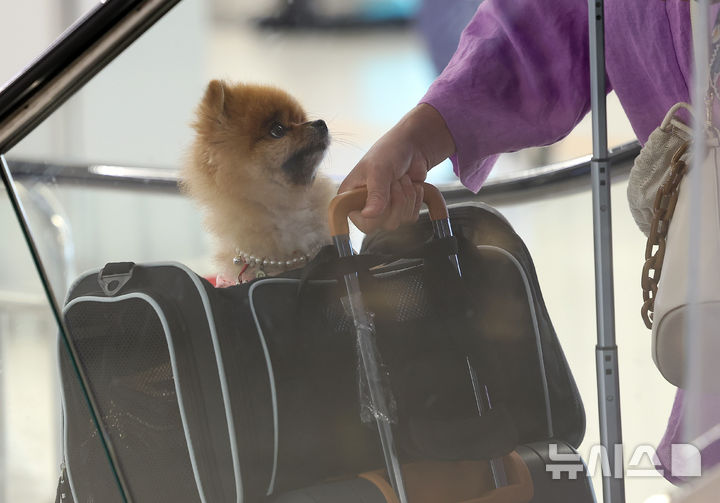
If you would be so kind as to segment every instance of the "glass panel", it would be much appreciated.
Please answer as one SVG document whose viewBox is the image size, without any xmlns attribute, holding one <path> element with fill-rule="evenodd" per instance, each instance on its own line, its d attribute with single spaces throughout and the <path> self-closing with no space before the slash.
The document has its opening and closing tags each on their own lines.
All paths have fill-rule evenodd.
<svg viewBox="0 0 720 503">
<path fill-rule="evenodd" d="M 60 415 L 60 399 L 56 359 L 56 326 L 8 200 L 4 192 L 0 196 L 0 218 L 5 235 L 2 248 L 3 264 L 0 268 L 0 501 L 48 502 L 53 500 L 59 477 L 61 456 Z"/>
<path fill-rule="evenodd" d="M 381 2 L 315 2 L 313 15 L 295 11 L 283 3 L 185 0 L 7 155 L 58 301 L 62 304 L 71 283 L 83 273 L 113 261 L 176 261 L 211 279 L 217 271 L 211 256 L 212 243 L 197 207 L 171 187 L 194 133 L 188 125 L 208 81 L 213 78 L 266 83 L 286 89 L 299 99 L 312 117 L 326 119 L 334 140 L 322 168 L 338 182 L 382 133 L 418 102 L 438 72 L 434 31 L 422 28 L 429 14 L 416 2 L 393 2 L 393 10 L 381 10 Z M 21 236 L 14 232 L 3 247 L 0 274 L 7 295 L 1 298 L 0 353 L 0 401 L 0 493 L 8 501 L 48 501 L 59 473 L 61 429 L 54 328 Z M 599 437 L 596 418 L 595 377 L 592 361 L 594 322 L 591 208 L 589 191 L 576 187 L 532 198 L 499 196 L 491 200 L 511 221 L 532 252 L 548 308 L 578 383 L 588 414 L 588 432 L 579 452 L 591 463 Z M 644 242 L 633 226 L 625 199 L 626 181 L 620 180 L 613 188 L 615 218 L 617 322 L 621 336 L 621 365 L 625 442 L 632 447 L 655 442 L 663 433 L 674 390 L 657 376 L 648 357 L 646 332 L 637 314 L 637 279 Z M 590 154 L 590 128 L 587 118 L 563 142 L 503 156 L 492 176 L 538 167 Z M 635 138 L 616 98 L 610 95 L 610 145 L 619 145 Z M 630 477 L 627 482 L 628 501 L 640 501 L 669 487 L 661 478 Z M 463 15 L 437 24 L 456 36 L 475 8 L 466 4 Z M 90 167 L 90 175 L 105 175 L 101 186 L 68 177 L 71 167 Z M 456 181 L 448 162 L 432 171 L 430 179 L 438 183 Z M 135 172 L 148 183 L 132 187 L 112 177 Z M 3 229 L 15 229 L 6 199 Z M 46 164 L 29 177 L 24 169 L 37 162 Z M 56 29 L 40 29 L 46 41 L 54 37 Z M 599 470 L 595 471 L 594 486 L 600 492 Z M 80 14 L 86 6 L 77 6 L 70 19 Z M 418 16 L 417 29 L 405 21 Z M 313 25 L 283 27 L 283 22 Z"/>
<path fill-rule="evenodd" d="M 673 455 L 662 460 L 678 480 L 690 480 L 701 471 L 705 479 L 705 488 L 696 487 L 688 492 L 686 501 L 701 500 L 716 492 L 720 484 L 715 468 L 720 462 L 720 405 L 718 385 L 720 378 L 717 364 L 720 348 L 717 325 L 720 314 L 720 277 L 714 261 L 720 251 L 718 226 L 720 202 L 718 192 L 720 167 L 718 161 L 720 130 L 720 104 L 718 91 L 720 82 L 720 8 L 716 0 L 703 0 L 691 3 L 694 58 L 691 112 L 680 110 L 667 120 L 675 125 L 692 125 L 691 131 L 672 131 L 673 135 L 689 146 L 687 154 L 677 153 L 668 170 L 668 183 L 658 192 L 668 192 L 676 202 L 672 211 L 659 212 L 659 218 L 670 221 L 667 239 L 657 245 L 658 253 L 664 253 L 658 292 L 654 306 L 654 341 L 657 347 L 658 365 L 669 380 L 679 386 L 675 399 L 672 420 L 677 426 L 669 432 L 667 443 L 672 445 Z"/>
</svg>

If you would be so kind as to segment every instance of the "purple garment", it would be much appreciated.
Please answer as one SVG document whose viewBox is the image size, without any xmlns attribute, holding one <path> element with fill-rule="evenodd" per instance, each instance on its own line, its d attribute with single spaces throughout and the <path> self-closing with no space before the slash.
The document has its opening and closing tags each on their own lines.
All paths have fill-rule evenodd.
<svg viewBox="0 0 720 503">
<path fill-rule="evenodd" d="M 437 109 L 445 119 L 458 149 L 452 160 L 456 174 L 469 189 L 477 191 L 488 176 L 498 154 L 528 147 L 552 144 L 566 136 L 590 110 L 589 47 L 587 2 L 580 0 L 509 0 L 485 0 L 463 33 L 456 53 L 422 100 Z M 689 101 L 689 88 L 691 44 L 688 3 L 680 0 L 606 0 L 606 66 L 609 85 L 615 90 L 640 141 L 644 143 L 649 135 L 661 122 L 668 109 L 678 101 Z"/>
<path fill-rule="evenodd" d="M 720 416 L 720 395 L 701 392 L 694 396 L 689 392 L 678 389 L 666 431 L 656 451 L 656 461 L 663 473 L 664 477 L 674 484 L 680 484 L 686 481 L 682 475 L 692 473 L 695 466 L 694 459 L 683 459 L 682 453 L 674 460 L 673 453 L 673 445 L 689 443 L 701 451 L 701 465 L 702 473 L 720 463 L 720 441 L 717 429 Z M 684 422 L 689 419 L 686 414 L 686 406 L 691 401 L 696 416 L 695 420 L 699 423 L 695 426 L 705 435 L 693 435 L 690 439 L 685 438 Z"/>
<path fill-rule="evenodd" d="M 587 2 L 580 0 L 485 0 L 462 35 L 458 48 L 450 62 L 421 101 L 439 110 L 450 130 L 457 148 L 452 160 L 455 172 L 465 186 L 476 192 L 486 179 L 498 155 L 528 147 L 552 144 L 566 136 L 590 110 L 589 47 Z M 689 102 L 691 66 L 691 29 L 688 3 L 680 0 L 606 0 L 606 70 L 609 90 L 615 91 L 641 143 L 658 127 L 670 107 L 680 101 Z M 681 481 L 671 475 L 671 444 L 682 443 L 684 391 L 678 390 L 666 433 L 656 451 L 666 478 L 675 483 Z M 703 450 L 703 468 L 720 463 L 720 443 L 715 442 Z M 714 399 L 707 402 L 714 424 L 720 417 L 720 404 Z"/>
</svg>

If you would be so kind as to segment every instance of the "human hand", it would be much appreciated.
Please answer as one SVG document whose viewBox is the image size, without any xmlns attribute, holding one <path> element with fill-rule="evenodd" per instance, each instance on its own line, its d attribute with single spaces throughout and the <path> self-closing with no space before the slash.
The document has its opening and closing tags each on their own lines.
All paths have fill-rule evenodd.
<svg viewBox="0 0 720 503">
<path fill-rule="evenodd" d="M 422 183 L 430 169 L 456 151 L 454 142 L 441 115 L 429 105 L 421 104 L 408 113 L 401 121 L 377 141 L 347 176 L 340 186 L 338 193 L 365 186 L 369 192 L 364 208 L 349 215 L 354 224 L 366 234 L 380 228 L 391 230 L 402 224 L 417 220 L 423 197 Z"/>
</svg>

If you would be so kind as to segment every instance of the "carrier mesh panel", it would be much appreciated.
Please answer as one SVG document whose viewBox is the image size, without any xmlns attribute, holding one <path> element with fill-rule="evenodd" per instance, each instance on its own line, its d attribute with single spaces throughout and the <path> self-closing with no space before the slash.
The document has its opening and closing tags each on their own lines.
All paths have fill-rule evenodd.
<svg viewBox="0 0 720 503">
<path fill-rule="evenodd" d="M 381 273 L 376 276 L 383 282 L 384 298 L 393 300 L 392 304 L 385 301 L 385 307 L 391 311 L 385 313 L 392 321 L 402 322 L 419 319 L 428 316 L 428 298 L 423 281 L 422 268 L 416 267 L 398 273 Z"/>
<path fill-rule="evenodd" d="M 380 314 L 387 319 L 396 322 L 404 322 L 426 318 L 428 314 L 429 299 L 424 287 L 422 267 L 415 266 L 403 268 L 399 271 L 391 266 L 383 268 L 392 270 L 373 274 L 380 288 L 370 292 L 364 291 L 362 293 L 366 307 L 375 314 Z M 326 320 L 327 326 L 332 328 L 332 333 L 341 334 L 354 329 L 354 323 L 347 308 L 343 309 L 336 298 L 329 297 L 325 299 L 323 316 Z M 346 295 L 345 290 L 338 290 L 338 295 Z"/>
<path fill-rule="evenodd" d="M 86 301 L 75 305 L 66 314 L 66 321 L 89 380 L 106 428 L 135 501 L 160 502 L 199 501 L 182 425 L 166 336 L 157 314 L 150 304 L 141 299 L 134 298 L 111 303 Z M 103 456 L 97 432 L 88 416 L 88 422 L 69 430 L 68 454 L 73 482 L 80 502 L 96 500 L 98 480 L 93 480 L 94 465 Z M 79 397 L 79 382 L 66 378 L 72 396 Z"/>
<path fill-rule="evenodd" d="M 327 326 L 331 328 L 333 334 L 343 334 L 354 328 L 353 320 L 352 319 L 345 310 L 340 302 L 323 302 L 323 307 L 322 318 L 327 321 Z"/>
<path fill-rule="evenodd" d="M 501 404 L 510 412 L 521 439 L 527 441 L 547 436 L 548 426 L 545 417 L 546 405 L 540 356 L 524 284 L 519 270 L 504 254 L 491 250 L 480 253 L 462 272 L 468 289 L 465 297 L 456 300 L 467 303 L 458 312 L 443 299 L 448 293 L 445 284 L 429 284 L 425 269 L 433 264 L 376 274 L 376 281 L 364 296 L 367 308 L 377 315 L 375 319 L 380 350 L 392 373 L 391 377 L 405 413 L 434 418 L 453 418 L 476 414 L 474 396 L 462 349 L 469 350 L 482 367 L 474 369 L 487 386 L 494 403 Z M 458 332 L 462 334 L 464 349 L 456 337 Z"/>
</svg>

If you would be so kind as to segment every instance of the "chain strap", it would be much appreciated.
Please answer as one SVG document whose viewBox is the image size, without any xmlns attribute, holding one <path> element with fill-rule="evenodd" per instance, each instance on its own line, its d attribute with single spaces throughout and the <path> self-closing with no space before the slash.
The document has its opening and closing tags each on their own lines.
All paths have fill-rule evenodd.
<svg viewBox="0 0 720 503">
<path fill-rule="evenodd" d="M 657 293 L 665 254 L 667 234 L 678 199 L 680 183 L 688 168 L 687 164 L 682 158 L 689 148 L 689 142 L 685 142 L 675 153 L 672 158 L 668 177 L 660 186 L 656 195 L 653 208 L 653 218 L 645 252 L 645 262 L 643 267 L 641 281 L 644 301 L 641 311 L 642 318 L 648 329 L 652 328 L 652 320 L 654 308 L 654 303 Z"/>
<path fill-rule="evenodd" d="M 642 272 L 641 283 L 643 291 L 643 304 L 641 310 L 641 316 L 647 328 L 651 330 L 653 323 L 654 304 L 657 293 L 665 255 L 667 235 L 677 202 L 679 194 L 679 186 L 688 169 L 687 163 L 681 159 L 689 147 L 689 140 L 680 146 L 671 159 L 669 175 L 659 188 L 654 201 L 653 210 L 653 218 L 645 252 L 645 261 Z M 720 10 L 716 15 L 714 26 L 711 36 L 712 42 L 711 49 L 708 88 L 705 98 L 706 122 L 706 130 L 720 140 L 720 131 L 714 127 L 712 120 L 713 101 L 715 97 L 719 95 L 717 85 L 720 79 Z M 713 4 L 720 0 L 709 0 Z"/>
</svg>

